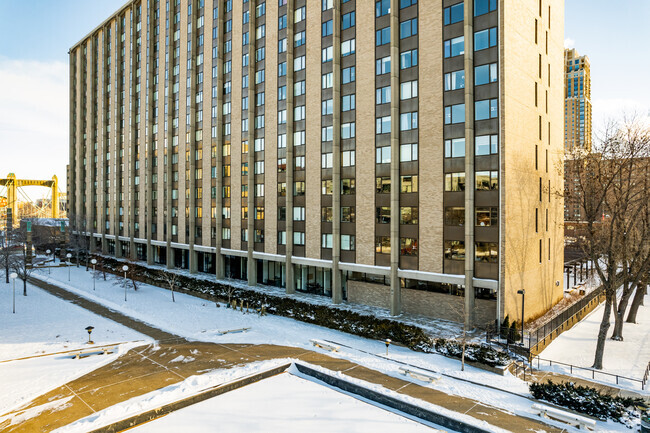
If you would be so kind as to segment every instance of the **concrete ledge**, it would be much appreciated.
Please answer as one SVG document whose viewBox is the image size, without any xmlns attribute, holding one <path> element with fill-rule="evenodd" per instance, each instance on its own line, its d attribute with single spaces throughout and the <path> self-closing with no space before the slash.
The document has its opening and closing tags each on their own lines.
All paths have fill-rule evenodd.
<svg viewBox="0 0 650 433">
<path fill-rule="evenodd" d="M 315 378 L 330 385 L 350 393 L 358 395 L 366 399 L 400 411 L 407 414 L 438 425 L 463 433 L 488 433 L 488 431 L 455 419 L 423 408 L 377 392 L 364 387 L 318 371 L 295 362 L 295 366 L 301 373 Z"/>
<path fill-rule="evenodd" d="M 197 394 L 130 417 L 100 428 L 91 431 L 90 433 L 114 433 L 119 432 L 166 415 L 172 412 L 242 387 L 276 375 L 285 371 L 291 364 L 285 364 L 278 367 L 259 373 L 231 382 L 213 387 Z"/>
</svg>

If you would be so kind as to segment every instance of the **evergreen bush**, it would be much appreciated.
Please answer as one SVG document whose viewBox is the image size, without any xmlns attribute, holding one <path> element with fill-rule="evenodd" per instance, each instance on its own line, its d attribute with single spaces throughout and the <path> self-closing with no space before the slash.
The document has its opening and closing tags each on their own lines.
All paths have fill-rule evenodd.
<svg viewBox="0 0 650 433">
<path fill-rule="evenodd" d="M 554 383 L 549 380 L 547 383 L 530 383 L 529 388 L 534 398 L 552 403 L 605 421 L 610 419 L 630 426 L 630 420 L 640 416 L 635 408 L 646 406 L 642 399 L 621 397 L 604 394 L 594 388 L 577 385 L 571 381 L 559 384 Z"/>
</svg>

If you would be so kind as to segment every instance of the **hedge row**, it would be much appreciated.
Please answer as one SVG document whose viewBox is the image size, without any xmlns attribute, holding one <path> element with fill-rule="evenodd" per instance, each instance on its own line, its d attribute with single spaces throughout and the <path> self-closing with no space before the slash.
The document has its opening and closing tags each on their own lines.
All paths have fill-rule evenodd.
<svg viewBox="0 0 650 433">
<path fill-rule="evenodd" d="M 610 419 L 630 426 L 630 420 L 640 417 L 636 407 L 647 407 L 644 401 L 639 398 L 628 398 L 608 395 L 600 392 L 594 388 L 576 385 L 573 381 L 559 384 L 554 383 L 549 380 L 547 383 L 530 383 L 529 388 L 534 398 L 556 404 L 563 407 L 592 416 L 604 421 Z"/>
<path fill-rule="evenodd" d="M 362 314 L 328 305 L 311 304 L 297 299 L 262 293 L 252 290 L 236 288 L 216 282 L 179 275 L 177 279 L 177 285 L 191 292 L 218 299 L 229 299 L 231 296 L 251 306 L 259 307 L 265 305 L 267 313 L 290 318 L 371 339 L 380 340 L 390 339 L 413 350 L 428 353 L 437 352 L 460 359 L 462 351 L 459 344 L 451 340 L 438 339 L 434 340 L 419 327 L 388 319 Z M 477 344 L 466 344 L 466 359 L 493 366 L 509 364 L 509 358 L 505 353 Z M 164 271 L 130 263 L 129 266 L 136 266 L 138 278 L 145 283 L 162 287 L 168 287 L 163 275 Z M 119 273 L 123 263 L 111 258 L 102 257 L 102 266 L 113 273 Z"/>
</svg>

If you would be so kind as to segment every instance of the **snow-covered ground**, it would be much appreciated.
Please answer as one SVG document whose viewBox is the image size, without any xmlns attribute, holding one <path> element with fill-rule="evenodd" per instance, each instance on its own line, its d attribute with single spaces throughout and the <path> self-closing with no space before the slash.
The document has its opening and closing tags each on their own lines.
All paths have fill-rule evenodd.
<svg viewBox="0 0 650 433">
<path fill-rule="evenodd" d="M 112 362 L 122 353 L 142 342 L 123 345 L 119 352 L 111 355 L 91 356 L 76 360 L 69 355 L 62 354 L 44 355 L 81 348 L 87 348 L 88 335 L 85 328 L 90 325 L 95 327 L 92 336 L 94 342 L 98 345 L 143 340 L 148 338 L 132 330 L 51 295 L 41 289 L 28 285 L 27 296 L 22 296 L 22 284 L 16 286 L 16 314 L 12 313 L 12 283 L 7 284 L 0 282 L 0 321 L 2 328 L 2 337 L 0 341 L 0 381 L 2 388 L 0 395 L 0 414 L 3 414 L 45 392 L 62 385 L 103 365 Z M 15 358 L 36 357 L 20 360 Z"/>
<path fill-rule="evenodd" d="M 650 361 L 650 315 L 648 311 L 650 304 L 650 295 L 646 295 L 644 299 L 645 306 L 640 307 L 637 317 L 637 323 L 625 323 L 623 329 L 624 341 L 614 341 L 609 338 L 613 330 L 614 320 L 611 316 L 608 338 L 606 341 L 603 362 L 603 371 L 637 379 L 642 379 L 646 367 Z M 540 358 L 571 364 L 582 367 L 589 367 L 593 363 L 596 346 L 596 338 L 604 311 L 604 302 L 579 323 L 558 337 L 540 354 Z M 548 362 L 541 361 L 539 366 L 543 369 L 550 369 L 560 372 L 568 372 L 569 368 L 555 365 L 549 367 Z M 621 384 L 631 389 L 639 391 L 641 386 L 638 382 L 624 381 L 618 380 Z M 615 382 L 615 378 L 596 373 L 596 380 L 610 383 Z M 574 369 L 572 373 L 591 378 L 591 371 L 582 371 Z"/>
<path fill-rule="evenodd" d="M 340 352 L 327 354 L 347 359 L 380 372 L 407 380 L 417 381 L 400 375 L 395 360 L 405 362 L 433 371 L 472 381 L 474 384 L 443 376 L 440 380 L 428 386 L 450 394 L 475 399 L 520 415 L 537 418 L 532 412 L 526 383 L 510 375 L 503 377 L 470 367 L 460 372 L 460 362 L 439 355 L 418 353 L 399 346 L 391 346 L 389 350 L 391 361 L 377 356 L 385 354 L 385 344 L 381 341 L 373 341 L 325 328 L 271 315 L 262 317 L 228 309 L 222 305 L 218 308 L 211 302 L 185 294 L 176 293 L 176 302 L 172 302 L 170 291 L 161 288 L 140 284 L 137 293 L 130 287 L 124 302 L 124 289 L 113 283 L 121 278 L 109 276 L 110 280 L 105 282 L 100 278 L 96 280 L 96 291 L 92 289 L 92 273 L 82 268 L 71 267 L 71 282 L 68 282 L 68 269 L 60 268 L 52 269 L 51 275 L 46 271 L 34 276 L 51 281 L 71 291 L 159 328 L 190 339 L 223 343 L 262 343 L 283 345 L 313 349 L 309 339 L 331 340 L 350 347 L 342 347 Z M 626 431 L 625 427 L 619 424 L 598 423 L 608 431 Z M 219 335 L 219 331 L 250 327 L 249 332 Z M 491 386 L 498 389 L 490 389 L 476 384 Z M 566 426 L 560 422 L 558 426 Z"/>
<path fill-rule="evenodd" d="M 285 373 L 186 408 L 154 421 L 135 428 L 132 432 L 143 433 L 155 432 L 166 433 L 190 430 L 197 433 L 214 431 L 214 426 L 218 425 L 219 431 L 225 433 L 262 431 L 270 433 L 287 433 L 298 432 L 325 433 L 332 431 L 390 433 L 397 431 L 405 433 L 434 432 L 440 431 L 385 410 L 376 407 L 331 389 Z"/>
<path fill-rule="evenodd" d="M 229 432 L 255 431 L 276 432 L 366 431 L 389 432 L 388 428 L 403 432 L 435 431 L 430 424 L 423 425 L 392 413 L 390 408 L 383 410 L 301 374 L 292 366 L 290 372 L 269 378 L 191 406 L 134 429 L 139 432 L 170 432 L 175 431 L 212 432 L 217 424 L 220 431 Z M 108 424 L 189 396 L 212 386 L 232 381 L 242 376 L 252 375 L 291 362 L 291 359 L 276 359 L 254 363 L 235 369 L 217 370 L 198 376 L 193 376 L 180 383 L 130 399 L 122 403 L 108 408 L 56 430 L 56 433 L 78 433 L 100 428 Z"/>
</svg>

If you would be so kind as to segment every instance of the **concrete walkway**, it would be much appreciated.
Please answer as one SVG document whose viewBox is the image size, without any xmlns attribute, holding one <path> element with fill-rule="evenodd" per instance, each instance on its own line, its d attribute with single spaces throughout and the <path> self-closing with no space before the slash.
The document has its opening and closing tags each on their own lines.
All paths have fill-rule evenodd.
<svg viewBox="0 0 650 433">
<path fill-rule="evenodd" d="M 138 320 L 114 310 L 108 308 L 100 304 L 66 290 L 58 286 L 30 277 L 28 280 L 29 283 L 44 290 L 53 295 L 70 302 L 96 314 L 114 321 L 118 323 L 150 337 L 158 341 L 179 342 L 185 342 L 185 338 L 164 331 Z"/>
<path fill-rule="evenodd" d="M 183 338 L 157 329 L 52 285 L 34 280 L 29 282 L 58 296 L 159 340 L 157 344 L 133 349 L 115 361 L 35 399 L 24 407 L 10 414 L 9 418 L 0 423 L 0 430 L 4 432 L 21 432 L 50 431 L 134 397 L 178 383 L 190 376 L 221 368 L 235 368 L 256 361 L 283 358 L 292 358 L 320 366 L 370 383 L 382 385 L 386 388 L 457 412 L 466 414 L 512 432 L 539 431 L 558 433 L 563 430 L 545 424 L 542 420 L 524 418 L 475 400 L 451 395 L 422 385 L 390 376 L 343 359 L 334 358 L 318 352 L 292 347 L 269 345 L 221 344 L 188 341 Z M 190 362 L 171 362 L 182 355 L 194 359 Z M 38 414 L 30 417 L 30 413 Z"/>
</svg>

